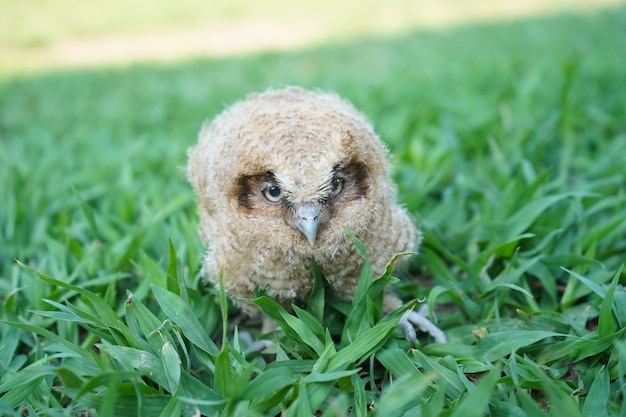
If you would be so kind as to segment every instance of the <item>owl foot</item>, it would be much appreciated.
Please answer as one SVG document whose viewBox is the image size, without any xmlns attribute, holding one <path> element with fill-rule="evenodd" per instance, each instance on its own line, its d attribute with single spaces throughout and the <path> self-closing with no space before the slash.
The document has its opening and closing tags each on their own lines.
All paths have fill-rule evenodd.
<svg viewBox="0 0 626 417">
<path fill-rule="evenodd" d="M 399 328 L 404 332 L 406 340 L 413 344 L 415 343 L 416 337 L 415 328 L 432 336 L 436 343 L 445 343 L 447 340 L 444 332 L 428 319 L 429 314 L 427 305 L 423 305 L 417 312 L 411 310 L 406 312 L 403 316 L 399 324 Z"/>
<path fill-rule="evenodd" d="M 248 346 L 245 352 L 246 355 L 263 352 L 275 344 L 275 342 L 271 340 L 263 340 L 265 339 L 258 340 L 254 340 L 253 336 L 247 331 L 240 331 L 239 334 L 239 338 Z"/>
</svg>

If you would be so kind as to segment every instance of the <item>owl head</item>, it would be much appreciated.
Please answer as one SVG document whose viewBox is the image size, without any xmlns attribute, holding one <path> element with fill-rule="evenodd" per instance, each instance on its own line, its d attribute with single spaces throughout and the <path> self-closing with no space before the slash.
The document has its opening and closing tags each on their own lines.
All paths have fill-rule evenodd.
<svg viewBox="0 0 626 417">
<path fill-rule="evenodd" d="M 350 104 L 333 94 L 307 91 L 301 88 L 291 87 L 252 95 L 228 108 L 201 130 L 198 145 L 189 152 L 188 177 L 199 199 L 200 215 L 206 219 L 210 229 L 203 232 L 211 238 L 223 233 L 247 232 L 251 239 L 267 239 L 269 244 L 299 248 L 308 253 L 345 237 L 345 227 L 357 234 L 376 218 L 385 202 L 395 198 L 395 188 L 388 175 L 389 168 L 387 150 L 365 117 Z"/>
</svg>

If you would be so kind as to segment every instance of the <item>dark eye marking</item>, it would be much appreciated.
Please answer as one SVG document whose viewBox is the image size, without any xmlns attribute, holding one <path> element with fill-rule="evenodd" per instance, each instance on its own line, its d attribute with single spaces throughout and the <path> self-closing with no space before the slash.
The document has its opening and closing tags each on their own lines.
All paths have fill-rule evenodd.
<svg viewBox="0 0 626 417">
<path fill-rule="evenodd" d="M 239 175 L 229 193 L 229 197 L 234 200 L 241 209 L 250 210 L 261 207 L 259 203 L 279 205 L 289 210 L 290 203 L 285 197 L 285 192 L 281 188 L 272 172 L 268 171 L 250 175 Z M 333 176 L 329 183 L 324 187 L 329 194 L 322 198 L 324 205 L 336 199 L 343 199 L 354 200 L 366 197 L 370 189 L 370 175 L 365 163 L 358 161 L 351 161 L 345 164 L 337 164 L 333 169 Z"/>
<path fill-rule="evenodd" d="M 257 196 L 260 189 L 269 202 L 274 193 L 283 194 L 281 189 L 278 187 L 277 182 L 273 173 L 268 171 L 268 172 L 249 175 L 240 175 L 236 178 L 235 183 L 229 194 L 231 198 L 236 200 L 239 206 L 246 209 L 251 210 L 255 207 L 255 203 L 259 200 Z M 277 201 L 283 198 L 280 195 Z"/>
<path fill-rule="evenodd" d="M 358 161 L 351 161 L 345 165 L 336 165 L 333 170 L 334 174 L 330 184 L 331 197 L 343 197 L 352 199 L 356 199 L 366 197 L 370 187 L 370 177 L 365 163 Z"/>
</svg>

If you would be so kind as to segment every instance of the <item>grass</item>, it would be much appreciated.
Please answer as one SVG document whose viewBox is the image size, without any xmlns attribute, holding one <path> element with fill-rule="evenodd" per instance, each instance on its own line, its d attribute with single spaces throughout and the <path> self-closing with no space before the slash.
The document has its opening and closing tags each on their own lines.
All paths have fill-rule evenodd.
<svg viewBox="0 0 626 417">
<path fill-rule="evenodd" d="M 386 416 L 541 416 L 626 415 L 626 299 L 623 266 L 626 255 L 626 129 L 626 90 L 620 88 L 626 74 L 622 51 L 626 41 L 626 9 L 622 6 L 598 14 L 557 16 L 502 25 L 492 24 L 413 34 L 393 39 L 376 39 L 298 52 L 86 71 L 63 71 L 5 78 L 0 85 L 0 301 L 0 415 L 33 415 Z M 422 250 L 412 263 L 411 276 L 398 282 L 388 274 L 372 284 L 366 269 L 354 305 L 338 302 L 318 285 L 307 308 L 289 314 L 265 296 L 255 302 L 282 325 L 281 332 L 261 335 L 256 323 L 234 322 L 237 313 L 218 288 L 202 286 L 199 270 L 203 248 L 196 234 L 195 199 L 180 170 L 202 122 L 248 92 L 291 83 L 337 91 L 366 113 L 393 152 L 394 173 L 403 203 L 418 217 L 426 236 Z M 380 295 L 384 284 L 393 285 L 406 300 L 424 299 L 437 314 L 450 342 L 435 345 L 422 335 L 415 349 L 394 329 L 401 311 L 382 318 Z M 258 340 L 275 341 L 262 355 L 251 349 Z"/>
<path fill-rule="evenodd" d="M 29 0 L 0 0 L 0 77 L 20 71 L 38 71 L 52 67 L 95 66 L 113 62 L 141 61 L 147 59 L 168 61 L 182 56 L 238 54 L 267 49 L 274 50 L 322 44 L 340 39 L 361 37 L 364 33 L 383 35 L 405 33 L 415 27 L 430 27 L 462 22 L 502 19 L 550 13 L 560 10 L 590 10 L 617 4 L 621 0 L 505 0 L 485 6 L 483 0 L 431 0 L 418 2 L 407 0 L 345 0 L 340 3 L 330 0 L 319 0 L 302 8 L 302 3 L 286 0 L 232 0 L 228 1 L 162 0 L 156 4 L 148 0 L 110 0 L 104 3 L 93 0 L 59 0 L 51 1 Z"/>
</svg>

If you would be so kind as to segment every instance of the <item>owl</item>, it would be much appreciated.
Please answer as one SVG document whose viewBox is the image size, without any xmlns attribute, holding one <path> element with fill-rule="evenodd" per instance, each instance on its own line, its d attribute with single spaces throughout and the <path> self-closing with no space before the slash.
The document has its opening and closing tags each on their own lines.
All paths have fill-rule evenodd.
<svg viewBox="0 0 626 417">
<path fill-rule="evenodd" d="M 286 307 L 306 301 L 313 285 L 311 262 L 315 261 L 333 293 L 348 300 L 355 292 L 364 261 L 346 233 L 347 228 L 366 245 L 374 276 L 382 275 L 389 260 L 396 253 L 417 250 L 421 236 L 406 210 L 396 203 L 397 190 L 389 175 L 388 151 L 365 116 L 335 94 L 309 91 L 295 86 L 251 95 L 229 107 L 201 129 L 197 146 L 190 149 L 187 176 L 197 196 L 200 236 L 208 247 L 203 266 L 203 273 L 209 281 L 217 282 L 221 272 L 225 291 L 234 300 L 252 299 L 259 289 Z M 405 317 L 415 326 L 432 334 L 436 341 L 445 341 L 443 333 L 422 315 L 413 312 Z M 403 304 L 390 292 L 385 298 L 385 308 L 390 311 Z"/>
</svg>

